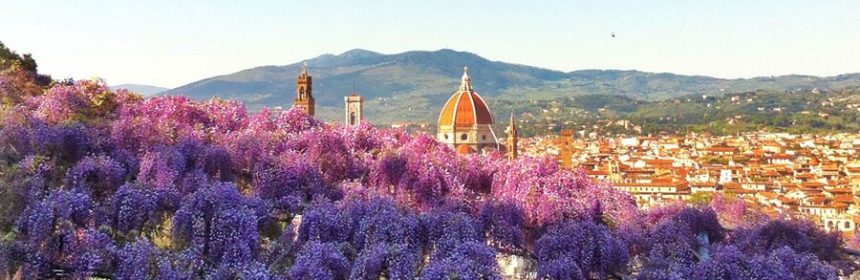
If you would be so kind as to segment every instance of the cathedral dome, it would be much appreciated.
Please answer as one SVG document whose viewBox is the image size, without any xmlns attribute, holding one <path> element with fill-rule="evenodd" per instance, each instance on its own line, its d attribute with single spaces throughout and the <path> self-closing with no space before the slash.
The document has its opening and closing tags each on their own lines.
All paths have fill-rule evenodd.
<svg viewBox="0 0 860 280">
<path fill-rule="evenodd" d="M 460 88 L 453 96 L 451 96 L 444 106 L 440 114 L 438 122 L 439 127 L 448 126 L 459 128 L 468 128 L 477 125 L 491 125 L 494 121 L 491 113 L 484 100 L 472 89 L 471 80 L 468 74 L 468 68 L 465 69 Z"/>
</svg>

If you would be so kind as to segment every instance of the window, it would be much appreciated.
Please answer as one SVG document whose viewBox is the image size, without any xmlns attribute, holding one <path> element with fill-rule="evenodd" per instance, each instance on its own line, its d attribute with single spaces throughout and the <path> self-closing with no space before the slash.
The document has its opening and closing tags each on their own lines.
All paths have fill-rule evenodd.
<svg viewBox="0 0 860 280">
<path fill-rule="evenodd" d="M 482 135 L 482 140 L 486 140 L 487 139 L 486 135 Z"/>
<path fill-rule="evenodd" d="M 463 133 L 465 134 L 461 134 L 460 139 L 465 141 L 465 140 L 469 139 L 468 138 L 467 134 Z"/>
</svg>

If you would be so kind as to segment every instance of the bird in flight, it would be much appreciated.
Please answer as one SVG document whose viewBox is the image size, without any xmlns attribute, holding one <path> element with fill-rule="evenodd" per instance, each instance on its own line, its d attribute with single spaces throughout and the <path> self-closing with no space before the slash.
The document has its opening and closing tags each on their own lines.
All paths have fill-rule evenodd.
<svg viewBox="0 0 860 280">
<path fill-rule="evenodd" d="M 611 35 L 612 38 L 615 38 L 616 37 L 614 32 L 612 32 Z"/>
</svg>

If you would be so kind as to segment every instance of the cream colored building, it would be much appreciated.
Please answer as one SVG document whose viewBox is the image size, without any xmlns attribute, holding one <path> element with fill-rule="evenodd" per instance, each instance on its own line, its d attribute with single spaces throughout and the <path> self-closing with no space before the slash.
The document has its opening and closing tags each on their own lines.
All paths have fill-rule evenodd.
<svg viewBox="0 0 860 280">
<path fill-rule="evenodd" d="M 354 93 L 352 95 L 344 97 L 345 103 L 345 124 L 348 126 L 352 126 L 359 125 L 363 119 L 363 97 Z"/>
</svg>

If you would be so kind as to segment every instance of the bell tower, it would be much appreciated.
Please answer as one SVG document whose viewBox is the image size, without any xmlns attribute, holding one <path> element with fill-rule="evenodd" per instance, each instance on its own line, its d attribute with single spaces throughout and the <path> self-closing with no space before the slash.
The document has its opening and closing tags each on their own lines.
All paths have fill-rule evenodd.
<svg viewBox="0 0 860 280">
<path fill-rule="evenodd" d="M 307 63 L 305 63 L 303 67 L 302 72 L 298 78 L 296 88 L 297 89 L 296 96 L 294 100 L 294 106 L 300 108 L 304 112 L 310 116 L 314 116 L 315 110 L 315 101 L 312 94 L 312 77 L 308 75 L 307 68 Z"/>
<path fill-rule="evenodd" d="M 516 125 L 516 121 L 513 114 L 511 112 L 509 125 L 507 133 L 508 133 L 507 142 L 507 154 L 509 159 L 512 160 L 516 159 L 518 156 L 518 131 Z"/>
<path fill-rule="evenodd" d="M 363 119 L 363 97 L 357 94 L 358 93 L 353 93 L 352 95 L 344 97 L 345 103 L 345 124 L 348 126 L 355 126 L 360 124 Z"/>
</svg>

